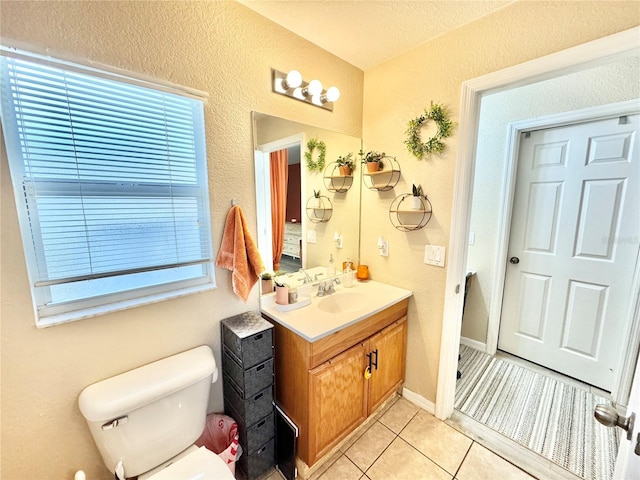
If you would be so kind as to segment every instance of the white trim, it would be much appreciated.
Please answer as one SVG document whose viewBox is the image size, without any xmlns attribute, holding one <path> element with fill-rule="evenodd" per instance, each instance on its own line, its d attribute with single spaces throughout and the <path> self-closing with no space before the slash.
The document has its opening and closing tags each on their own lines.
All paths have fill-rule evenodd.
<svg viewBox="0 0 640 480">
<path fill-rule="evenodd" d="M 472 180 L 475 166 L 475 152 L 480 94 L 531 83 L 552 77 L 559 73 L 566 73 L 606 63 L 618 58 L 630 56 L 637 52 L 640 26 L 625 31 L 536 59 L 464 82 L 462 86 L 459 125 L 458 149 L 452 209 L 457 214 L 452 216 L 451 231 L 447 262 L 448 266 L 446 282 L 435 414 L 440 419 L 448 418 L 453 412 L 455 396 L 455 385 L 462 315 L 462 295 L 455 294 L 456 288 L 464 285 L 468 244 Z"/>
<path fill-rule="evenodd" d="M 433 415 L 435 411 L 435 404 L 424 397 L 410 390 L 403 386 L 402 392 L 402 396 L 409 401 L 420 408 Z"/>
<path fill-rule="evenodd" d="M 482 352 L 487 353 L 487 344 L 476 340 L 465 337 L 460 337 L 460 344 L 474 349 Z"/>
</svg>

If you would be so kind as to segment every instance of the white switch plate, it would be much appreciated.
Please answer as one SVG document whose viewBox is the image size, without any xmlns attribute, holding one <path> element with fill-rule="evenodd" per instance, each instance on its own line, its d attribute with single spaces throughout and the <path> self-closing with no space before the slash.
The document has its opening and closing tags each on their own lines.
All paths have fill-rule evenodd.
<svg viewBox="0 0 640 480">
<path fill-rule="evenodd" d="M 445 266 L 445 261 L 446 247 L 442 246 L 426 245 L 425 248 L 424 262 L 425 264 L 443 267 Z"/>
<path fill-rule="evenodd" d="M 315 244 L 316 242 L 316 231 L 314 230 L 307 230 L 306 233 L 306 239 L 307 243 L 311 244 Z"/>
<path fill-rule="evenodd" d="M 470 232 L 469 237 L 469 245 L 474 245 L 475 243 L 475 232 Z"/>
</svg>

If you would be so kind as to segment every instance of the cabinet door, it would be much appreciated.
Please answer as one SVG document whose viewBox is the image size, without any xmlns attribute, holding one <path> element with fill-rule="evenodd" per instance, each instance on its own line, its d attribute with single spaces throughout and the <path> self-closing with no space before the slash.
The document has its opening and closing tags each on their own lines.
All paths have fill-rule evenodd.
<svg viewBox="0 0 640 480">
<path fill-rule="evenodd" d="M 364 371 L 366 366 L 365 343 L 360 343 L 315 368 L 309 371 L 309 451 L 308 465 L 311 465 L 329 449 L 341 440 L 357 426 L 367 418 L 367 393 L 364 382 Z"/>
<path fill-rule="evenodd" d="M 370 338 L 368 351 L 372 356 L 372 362 L 376 362 L 378 367 L 372 366 L 372 375 L 368 382 L 369 386 L 368 414 L 376 410 L 388 396 L 400 386 L 404 380 L 406 357 L 406 345 L 407 325 L 406 316 L 381 331 Z"/>
</svg>

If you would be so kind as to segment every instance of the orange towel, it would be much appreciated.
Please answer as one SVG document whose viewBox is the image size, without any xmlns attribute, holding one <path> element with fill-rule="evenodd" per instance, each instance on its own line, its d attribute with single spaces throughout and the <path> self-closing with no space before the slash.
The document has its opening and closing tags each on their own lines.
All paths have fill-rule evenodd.
<svg viewBox="0 0 640 480">
<path fill-rule="evenodd" d="M 246 302 L 252 288 L 258 280 L 259 273 L 265 270 L 264 265 L 256 245 L 247 227 L 245 218 L 240 207 L 236 205 L 231 208 L 227 216 L 221 246 L 216 259 L 216 265 L 232 271 L 232 284 L 234 293 Z"/>
</svg>

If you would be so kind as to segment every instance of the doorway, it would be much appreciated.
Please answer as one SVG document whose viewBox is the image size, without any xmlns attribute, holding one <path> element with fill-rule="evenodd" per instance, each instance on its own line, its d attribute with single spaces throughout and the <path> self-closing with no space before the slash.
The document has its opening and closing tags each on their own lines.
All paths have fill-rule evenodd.
<svg viewBox="0 0 640 480">
<path fill-rule="evenodd" d="M 270 165 L 272 152 L 286 150 L 289 168 L 284 229 L 282 233 L 283 240 L 282 253 L 279 270 L 291 272 L 297 271 L 304 265 L 305 245 L 302 241 L 302 233 L 305 220 L 302 215 L 301 206 L 304 185 L 302 181 L 300 161 L 301 157 L 301 146 L 304 141 L 304 134 L 297 134 L 262 145 L 258 145 L 254 153 L 255 159 L 256 192 L 258 239 L 259 250 L 267 270 L 274 270 L 272 214 Z"/>
<path fill-rule="evenodd" d="M 469 293 L 464 322 L 462 322 L 463 296 L 458 294 L 469 265 L 467 263 L 469 244 L 475 240 L 475 245 L 486 239 L 479 232 L 494 232 L 494 239 L 488 242 L 495 252 L 484 265 L 489 269 L 504 268 L 507 257 L 507 244 L 497 233 L 499 229 L 486 223 L 481 225 L 485 230 L 470 228 L 471 212 L 471 196 L 474 170 L 482 169 L 482 156 L 475 150 L 490 138 L 499 151 L 488 159 L 503 158 L 517 150 L 517 144 L 510 140 L 516 136 L 511 134 L 516 121 L 541 115 L 533 110 L 550 98 L 540 87 L 546 81 L 610 65 L 620 59 L 638 59 L 637 43 L 634 39 L 640 30 L 636 28 L 622 33 L 467 82 L 463 85 L 458 160 L 453 210 L 461 213 L 453 218 L 449 253 L 441 352 L 436 403 L 436 416 L 445 420 L 453 414 L 461 326 L 466 329 L 467 313 L 474 312 L 485 319 L 479 331 L 474 344 L 492 355 L 496 353 L 499 321 L 494 312 L 500 312 L 502 297 L 493 295 L 482 303 L 478 312 L 470 305 L 474 300 L 473 290 Z M 633 328 L 623 334 L 625 341 L 623 351 L 627 354 L 613 388 L 615 401 L 628 397 L 630 381 L 635 367 L 640 336 L 638 315 L 631 310 L 626 313 L 633 321 Z M 481 136 L 482 121 L 478 122 L 486 106 L 498 93 L 513 94 L 511 106 L 524 109 L 520 117 L 510 119 L 513 127 L 500 129 L 497 122 L 490 123 L 497 135 L 486 137 Z M 542 114 L 557 113 L 591 106 L 572 103 L 581 91 L 573 82 L 558 100 L 556 107 Z M 501 288 L 500 283 L 495 282 L 496 275 L 485 275 L 474 265 L 473 270 L 479 272 L 473 283 L 484 291 Z M 513 195 L 506 185 L 493 182 L 473 191 L 475 201 L 477 193 L 495 193 L 503 198 Z M 497 223 L 511 217 L 510 205 L 500 206 L 499 202 L 491 204 Z M 637 303 L 640 284 L 637 274 L 629 296 Z M 530 85 L 534 96 L 527 98 L 517 94 L 517 88 Z M 634 98 L 637 112 L 638 91 L 634 91 L 629 97 L 610 100 L 617 101 Z M 506 450 L 507 457 L 518 465 L 523 463 L 508 453 L 515 447 L 511 445 Z M 492 178 L 510 178 L 514 171 L 506 171 Z M 590 105 L 608 103 L 600 98 Z"/>
</svg>

